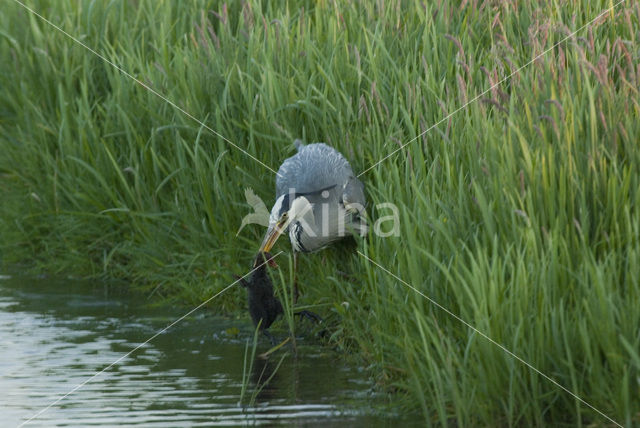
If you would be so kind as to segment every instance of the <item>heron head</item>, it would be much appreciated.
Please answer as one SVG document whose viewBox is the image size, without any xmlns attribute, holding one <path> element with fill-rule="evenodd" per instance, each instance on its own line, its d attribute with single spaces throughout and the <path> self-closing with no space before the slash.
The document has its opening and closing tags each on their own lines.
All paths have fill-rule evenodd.
<svg viewBox="0 0 640 428">
<path fill-rule="evenodd" d="M 312 207 L 308 199 L 303 196 L 296 196 L 291 199 L 291 194 L 286 194 L 279 197 L 274 205 L 271 212 L 269 226 L 266 234 L 259 251 L 264 252 L 269 252 L 277 240 L 288 228 L 290 224 L 304 217 L 313 216 Z"/>
</svg>

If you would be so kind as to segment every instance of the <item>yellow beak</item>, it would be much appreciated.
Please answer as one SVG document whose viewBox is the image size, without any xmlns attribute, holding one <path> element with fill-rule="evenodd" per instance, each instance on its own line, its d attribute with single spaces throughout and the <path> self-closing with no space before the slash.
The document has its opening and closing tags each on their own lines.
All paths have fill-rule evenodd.
<svg viewBox="0 0 640 428">
<path fill-rule="evenodd" d="M 285 220 L 280 220 L 274 227 L 269 229 L 264 239 L 259 251 L 262 252 L 269 252 L 275 244 L 277 240 L 284 231 L 287 225 Z"/>
</svg>

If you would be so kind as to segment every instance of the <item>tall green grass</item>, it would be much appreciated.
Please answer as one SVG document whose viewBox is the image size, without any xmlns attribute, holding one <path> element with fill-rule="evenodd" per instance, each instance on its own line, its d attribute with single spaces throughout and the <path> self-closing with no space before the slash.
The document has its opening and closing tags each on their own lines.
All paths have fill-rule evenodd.
<svg viewBox="0 0 640 428">
<path fill-rule="evenodd" d="M 640 11 L 633 2 L 626 2 L 587 28 L 364 175 L 372 218 L 389 213 L 373 209 L 377 203 L 391 201 L 399 207 L 401 236 L 358 241 L 358 249 L 625 426 L 640 423 L 640 193 L 638 24 Z M 187 2 L 119 1 L 29 2 L 37 11 L 273 168 L 293 152 L 293 138 L 328 142 L 343 152 L 358 172 L 365 169 L 598 15 L 613 2 L 402 2 L 385 0 L 376 2 Z M 254 225 L 234 235 L 249 207 L 244 202 L 243 188 L 251 187 L 268 202 L 272 200 L 275 175 L 13 2 L 5 2 L 0 22 L 0 192 L 0 258 L 3 265 L 73 275 L 124 278 L 146 292 L 188 304 L 202 301 L 247 269 L 264 230 Z M 301 258 L 300 274 L 305 304 L 329 305 L 324 314 L 332 324 L 331 343 L 366 361 L 376 379 L 409 410 L 420 410 L 427 424 L 514 426 L 611 424 L 606 420 L 355 253 L 354 246 L 341 246 Z M 211 303 L 210 311 L 233 312 L 243 309 L 244 291 L 238 288 Z"/>
</svg>

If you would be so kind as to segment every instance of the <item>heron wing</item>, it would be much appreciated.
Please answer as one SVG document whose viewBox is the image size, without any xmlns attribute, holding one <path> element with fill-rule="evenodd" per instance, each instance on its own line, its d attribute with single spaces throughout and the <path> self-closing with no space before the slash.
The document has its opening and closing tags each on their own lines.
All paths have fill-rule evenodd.
<svg viewBox="0 0 640 428">
<path fill-rule="evenodd" d="M 334 185 L 342 185 L 354 176 L 351 166 L 341 153 L 324 143 L 315 143 L 307 145 L 298 145 L 298 153 L 284 161 L 280 167 L 276 181 L 276 198 L 289 192 L 289 189 L 295 189 L 295 193 L 311 193 L 320 191 Z"/>
<path fill-rule="evenodd" d="M 345 206 L 354 205 L 360 212 L 363 211 L 366 204 L 366 199 L 364 193 L 364 185 L 358 178 L 351 176 L 347 181 L 344 186 L 342 194 L 342 200 Z"/>
</svg>

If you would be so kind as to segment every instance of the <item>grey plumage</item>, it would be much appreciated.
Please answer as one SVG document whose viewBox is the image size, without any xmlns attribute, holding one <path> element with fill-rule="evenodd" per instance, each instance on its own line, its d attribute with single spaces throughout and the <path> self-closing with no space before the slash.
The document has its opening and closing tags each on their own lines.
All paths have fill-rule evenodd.
<svg viewBox="0 0 640 428">
<path fill-rule="evenodd" d="M 261 252 L 268 252 L 283 233 L 288 234 L 294 251 L 294 302 L 297 301 L 298 291 L 296 278 L 297 254 L 301 252 L 310 252 L 320 250 L 333 242 L 350 234 L 359 234 L 364 235 L 367 231 L 365 207 L 366 203 L 363 184 L 357 179 L 350 165 L 343 155 L 333 148 L 323 143 L 304 145 L 296 139 L 297 153 L 283 162 L 279 169 L 276 180 L 276 200 L 270 213 L 268 229 L 260 248 Z"/>
<path fill-rule="evenodd" d="M 334 185 L 337 181 L 344 180 L 350 177 L 355 178 L 351 166 L 341 153 L 324 143 L 317 143 L 304 145 L 297 140 L 295 144 L 298 151 L 295 155 L 285 160 L 280 166 L 276 179 L 276 199 L 288 192 L 290 188 L 295 188 L 298 193 L 308 193 Z"/>
<path fill-rule="evenodd" d="M 288 231 L 294 250 L 303 252 L 316 251 L 345 236 L 352 231 L 364 232 L 363 214 L 366 202 L 363 184 L 356 177 L 349 163 L 341 153 L 324 143 L 316 143 L 304 145 L 296 139 L 297 153 L 283 162 L 279 169 L 276 181 L 276 203 L 271 213 L 270 224 L 275 224 L 284 212 L 289 210 L 294 199 L 302 196 L 312 205 L 312 213 L 290 223 Z"/>
</svg>

